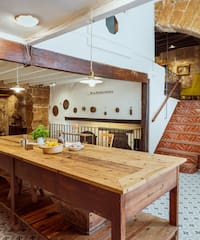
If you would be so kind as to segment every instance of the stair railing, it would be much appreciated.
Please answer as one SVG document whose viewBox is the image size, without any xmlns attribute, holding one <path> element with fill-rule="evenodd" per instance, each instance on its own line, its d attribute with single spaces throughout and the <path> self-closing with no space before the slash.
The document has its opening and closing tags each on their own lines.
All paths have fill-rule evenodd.
<svg viewBox="0 0 200 240">
<path fill-rule="evenodd" d="M 179 75 L 178 79 L 169 93 L 166 97 L 165 99 L 155 114 L 152 119 L 152 122 L 154 122 L 158 116 L 165 105 L 170 97 L 172 96 L 177 87 L 181 81 L 181 77 Z"/>
</svg>

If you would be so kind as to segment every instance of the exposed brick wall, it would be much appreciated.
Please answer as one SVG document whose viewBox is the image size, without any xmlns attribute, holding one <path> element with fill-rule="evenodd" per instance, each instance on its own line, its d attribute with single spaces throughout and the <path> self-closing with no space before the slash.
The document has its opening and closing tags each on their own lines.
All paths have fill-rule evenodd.
<svg viewBox="0 0 200 240">
<path fill-rule="evenodd" d="M 155 12 L 155 23 L 158 28 L 159 28 L 163 31 L 170 32 L 180 32 L 188 34 L 193 36 L 200 37 L 200 1 L 198 0 L 164 0 L 156 3 Z"/>
</svg>

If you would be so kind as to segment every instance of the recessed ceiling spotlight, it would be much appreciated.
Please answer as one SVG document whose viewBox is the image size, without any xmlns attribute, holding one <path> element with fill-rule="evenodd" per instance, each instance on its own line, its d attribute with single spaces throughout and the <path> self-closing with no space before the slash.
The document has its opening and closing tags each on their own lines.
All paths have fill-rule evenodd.
<svg viewBox="0 0 200 240">
<path fill-rule="evenodd" d="M 39 19 L 29 14 L 19 14 L 21 15 L 17 15 L 15 18 L 15 21 L 20 25 L 26 27 L 32 27 L 36 26 L 39 22 Z"/>
</svg>

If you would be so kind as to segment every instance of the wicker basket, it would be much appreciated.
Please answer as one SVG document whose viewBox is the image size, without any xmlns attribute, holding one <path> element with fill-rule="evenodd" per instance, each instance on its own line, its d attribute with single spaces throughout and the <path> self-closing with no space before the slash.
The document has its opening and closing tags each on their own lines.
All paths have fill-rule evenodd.
<svg viewBox="0 0 200 240">
<path fill-rule="evenodd" d="M 42 148 L 44 154 L 54 154 L 59 153 L 63 151 L 63 144 L 58 144 L 60 145 L 54 146 L 40 145 L 40 148 Z"/>
</svg>

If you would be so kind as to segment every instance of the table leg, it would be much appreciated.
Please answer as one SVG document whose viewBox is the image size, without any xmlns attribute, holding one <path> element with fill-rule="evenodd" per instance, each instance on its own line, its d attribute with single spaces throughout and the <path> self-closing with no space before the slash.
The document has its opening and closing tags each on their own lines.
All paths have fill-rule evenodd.
<svg viewBox="0 0 200 240">
<path fill-rule="evenodd" d="M 126 222 L 125 211 L 124 202 L 122 198 L 121 200 L 123 201 L 119 201 L 119 205 L 114 209 L 113 216 L 111 223 L 111 240 L 125 240 L 126 238 Z"/>
<path fill-rule="evenodd" d="M 15 159 L 12 159 L 11 172 L 11 181 L 10 185 L 11 193 L 11 222 L 13 228 L 16 223 L 15 210 L 15 187 L 16 183 L 15 172 Z"/>
<path fill-rule="evenodd" d="M 179 178 L 178 173 L 178 169 L 177 171 L 177 186 L 170 191 L 170 198 L 169 215 L 169 221 L 171 225 L 178 226 L 178 176 Z M 178 233 L 171 239 L 173 240 L 177 240 L 178 238 Z"/>
</svg>

